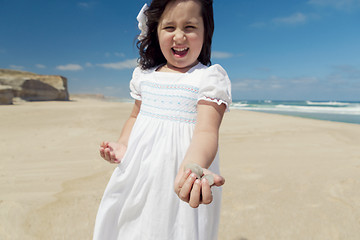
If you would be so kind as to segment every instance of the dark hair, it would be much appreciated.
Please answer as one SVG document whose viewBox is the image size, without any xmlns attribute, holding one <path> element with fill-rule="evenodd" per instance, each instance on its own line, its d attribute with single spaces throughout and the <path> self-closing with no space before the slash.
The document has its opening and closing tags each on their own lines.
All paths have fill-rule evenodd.
<svg viewBox="0 0 360 240">
<path fill-rule="evenodd" d="M 137 41 L 137 47 L 138 47 L 140 56 L 138 60 L 140 65 L 142 69 L 149 69 L 165 63 L 167 62 L 161 51 L 160 46 L 158 41 L 157 28 L 161 17 L 168 3 L 172 2 L 177 0 L 153 0 L 149 8 L 144 12 L 147 17 L 147 23 L 148 31 L 146 36 L 142 39 Z M 211 50 L 212 38 L 214 30 L 213 5 L 213 0 L 197 0 L 201 5 L 201 12 L 203 20 L 204 26 L 204 40 L 203 44 L 202 49 L 198 58 L 198 61 L 205 65 L 211 65 Z"/>
</svg>

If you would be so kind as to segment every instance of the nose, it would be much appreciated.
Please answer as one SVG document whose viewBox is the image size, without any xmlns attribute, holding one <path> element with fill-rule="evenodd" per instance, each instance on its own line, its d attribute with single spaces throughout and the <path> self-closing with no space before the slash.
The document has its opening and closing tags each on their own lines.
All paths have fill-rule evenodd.
<svg viewBox="0 0 360 240">
<path fill-rule="evenodd" d="M 183 42 L 186 38 L 185 33 L 181 30 L 177 30 L 174 32 L 174 36 L 173 39 L 176 43 L 181 42 Z"/>
</svg>

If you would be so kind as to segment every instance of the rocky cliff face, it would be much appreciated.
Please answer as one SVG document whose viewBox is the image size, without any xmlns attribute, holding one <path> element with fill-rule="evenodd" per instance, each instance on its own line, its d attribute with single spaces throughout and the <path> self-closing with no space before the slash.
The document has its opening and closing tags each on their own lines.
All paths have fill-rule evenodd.
<svg viewBox="0 0 360 240">
<path fill-rule="evenodd" d="M 0 85 L 2 85 L 2 88 L 0 88 L 0 104 L 9 104 L 8 98 L 12 98 L 9 89 L 11 89 L 13 97 L 18 97 L 28 101 L 43 101 L 60 100 L 65 101 L 69 100 L 69 96 L 67 84 L 67 80 L 65 77 L 52 75 L 39 75 L 34 73 L 28 72 L 4 69 L 0 69 Z"/>
<path fill-rule="evenodd" d="M 13 102 L 13 97 L 14 97 L 12 89 L 10 86 L 4 86 L 0 85 L 0 105 L 7 104 L 5 105 L 12 104 Z"/>
</svg>

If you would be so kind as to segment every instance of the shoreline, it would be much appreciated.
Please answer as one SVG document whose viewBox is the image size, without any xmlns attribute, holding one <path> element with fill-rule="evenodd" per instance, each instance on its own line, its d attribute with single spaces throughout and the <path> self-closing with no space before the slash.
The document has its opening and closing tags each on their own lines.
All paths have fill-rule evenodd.
<svg viewBox="0 0 360 240">
<path fill-rule="evenodd" d="M 233 110 L 225 114 L 220 131 L 220 161 L 221 171 L 226 180 L 223 190 L 223 195 L 219 234 L 219 240 L 248 239 L 293 240 L 308 239 L 360 239 L 360 181 L 358 177 L 360 173 L 360 125 L 350 124 L 239 110 Z M 127 117 L 131 113 L 132 103 L 114 102 L 96 99 L 75 98 L 67 102 L 23 102 L 10 106 L 0 106 L 1 123 L 0 128 L 0 153 L 1 159 L 0 190 L 3 194 L 0 199 L 0 239 L 90 239 L 98 206 L 106 185 L 115 166 L 106 163 L 99 157 L 98 150 L 99 143 L 104 140 L 116 140 Z"/>
<path fill-rule="evenodd" d="M 309 113 L 289 112 L 272 111 L 258 110 L 248 110 L 242 109 L 230 108 L 231 110 L 235 110 L 246 111 L 263 113 L 279 115 L 284 116 L 291 116 L 306 119 L 310 119 L 314 120 L 325 121 L 341 123 L 360 125 L 360 115 L 354 115 L 353 117 L 348 115 L 337 114 L 325 113 Z"/>
<path fill-rule="evenodd" d="M 271 113 L 283 115 L 296 116 L 304 118 L 316 119 L 337 122 L 343 122 L 347 123 L 360 124 L 360 101 L 315 101 L 303 100 L 299 101 L 287 100 L 250 100 L 248 101 L 234 100 L 232 106 L 236 109 L 247 110 L 259 112 Z"/>
<path fill-rule="evenodd" d="M 251 108 L 247 109 L 247 107 L 239 107 L 238 105 L 246 101 L 239 100 L 235 100 L 230 106 L 231 111 L 235 110 L 255 112 L 265 113 L 286 116 L 293 116 L 308 119 L 320 120 L 327 121 L 345 123 L 356 124 L 360 125 L 360 109 L 358 114 L 352 114 L 348 113 L 346 114 L 342 113 L 332 112 L 328 110 L 325 112 L 314 112 L 289 110 L 273 109 L 272 110 L 264 108 L 255 109 Z M 91 99 L 96 99 L 111 102 L 120 102 L 129 103 L 133 102 L 133 98 L 121 98 L 111 97 L 100 94 L 71 94 L 70 97 L 80 98 Z M 295 103 L 302 102 L 310 102 L 312 106 L 318 103 L 321 105 L 326 105 L 326 103 L 333 105 L 342 105 L 347 103 L 356 104 L 360 106 L 360 102 L 352 101 L 348 101 L 344 102 L 340 101 L 323 101 L 319 102 L 313 101 L 283 101 L 261 100 L 257 101 L 253 100 L 252 102 L 263 102 L 267 104 L 275 102 L 281 103 L 282 102 L 291 102 Z"/>
</svg>

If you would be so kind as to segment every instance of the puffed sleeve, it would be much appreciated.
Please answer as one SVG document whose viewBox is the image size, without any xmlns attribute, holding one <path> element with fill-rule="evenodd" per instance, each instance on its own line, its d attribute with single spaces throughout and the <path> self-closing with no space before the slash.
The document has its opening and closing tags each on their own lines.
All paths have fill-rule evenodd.
<svg viewBox="0 0 360 240">
<path fill-rule="evenodd" d="M 214 102 L 219 105 L 224 104 L 226 105 L 226 111 L 229 111 L 229 107 L 232 101 L 231 92 L 231 83 L 229 78 L 225 70 L 224 70 L 220 65 L 216 64 L 211 66 L 205 70 L 205 73 L 202 79 L 200 84 L 199 91 L 198 101 L 203 100 Z"/>
<path fill-rule="evenodd" d="M 131 97 L 135 99 L 136 100 L 142 100 L 141 94 L 140 83 L 140 79 L 141 71 L 140 67 L 136 67 L 133 72 L 131 81 L 130 82 L 130 93 Z"/>
</svg>

